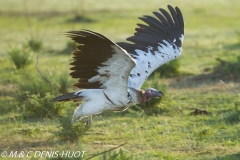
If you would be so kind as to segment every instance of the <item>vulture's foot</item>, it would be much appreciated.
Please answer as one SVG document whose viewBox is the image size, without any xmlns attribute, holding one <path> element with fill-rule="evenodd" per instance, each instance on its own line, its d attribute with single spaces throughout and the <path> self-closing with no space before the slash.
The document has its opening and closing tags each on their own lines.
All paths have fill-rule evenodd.
<svg viewBox="0 0 240 160">
<path fill-rule="evenodd" d="M 86 119 L 86 124 L 85 128 L 88 129 L 91 127 L 92 121 L 92 116 L 89 116 L 87 120 Z"/>
<path fill-rule="evenodd" d="M 89 116 L 86 120 L 82 120 L 82 118 L 78 118 L 78 119 L 73 118 L 71 122 L 72 124 L 76 122 L 75 121 L 79 119 L 79 121 L 80 119 L 82 123 L 86 123 L 85 128 L 85 129 L 89 129 L 91 127 L 92 121 L 92 116 Z"/>
</svg>

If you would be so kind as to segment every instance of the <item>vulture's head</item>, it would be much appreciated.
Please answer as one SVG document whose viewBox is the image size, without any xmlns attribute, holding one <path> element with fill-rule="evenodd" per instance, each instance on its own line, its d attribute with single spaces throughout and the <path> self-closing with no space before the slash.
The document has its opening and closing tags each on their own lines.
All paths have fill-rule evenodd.
<svg viewBox="0 0 240 160">
<path fill-rule="evenodd" d="M 147 88 L 143 94 L 143 102 L 145 102 L 152 98 L 163 98 L 164 96 L 163 92 L 155 89 L 153 88 Z"/>
</svg>

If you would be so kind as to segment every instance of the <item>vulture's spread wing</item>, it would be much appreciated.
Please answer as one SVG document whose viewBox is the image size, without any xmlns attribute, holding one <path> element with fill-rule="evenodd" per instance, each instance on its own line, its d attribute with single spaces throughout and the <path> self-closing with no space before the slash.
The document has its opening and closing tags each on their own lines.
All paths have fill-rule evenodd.
<svg viewBox="0 0 240 160">
<path fill-rule="evenodd" d="M 74 66 L 69 70 L 73 71 L 69 74 L 74 78 L 79 78 L 78 82 L 73 85 L 79 88 L 89 89 L 94 88 L 111 89 L 114 91 L 121 89 L 127 91 L 129 73 L 136 64 L 135 60 L 124 50 L 116 44 L 107 38 L 100 34 L 87 30 L 81 30 L 79 31 L 73 31 L 67 32 L 67 36 L 74 40 L 78 45 L 73 57 L 74 61 L 70 64 Z"/>
<path fill-rule="evenodd" d="M 129 41 L 133 43 L 128 43 L 124 42 L 116 43 L 129 52 L 131 56 L 136 60 L 137 64 L 133 69 L 130 74 L 129 81 L 129 87 L 133 87 L 139 90 L 144 82 L 153 71 L 162 65 L 180 56 L 182 49 L 182 45 L 184 37 L 184 22 L 182 14 L 179 8 L 177 6 L 175 9 L 168 4 L 168 9 L 170 10 L 170 14 L 163 9 L 158 9 L 161 11 L 152 13 L 157 17 L 148 16 L 144 16 L 140 18 L 143 21 L 148 24 L 146 25 L 142 24 L 138 24 L 139 28 L 136 28 L 136 32 L 135 32 L 134 36 L 127 38 L 128 42 Z"/>
</svg>

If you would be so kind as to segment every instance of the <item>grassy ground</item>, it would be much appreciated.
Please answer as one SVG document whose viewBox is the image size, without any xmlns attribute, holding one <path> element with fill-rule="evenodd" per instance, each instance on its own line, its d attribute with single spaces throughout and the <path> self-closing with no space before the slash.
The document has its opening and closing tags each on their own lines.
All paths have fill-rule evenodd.
<svg viewBox="0 0 240 160">
<path fill-rule="evenodd" d="M 240 103 L 239 90 L 240 89 L 238 72 L 230 72 L 225 68 L 220 67 L 220 71 L 214 69 L 221 63 L 216 58 L 226 61 L 237 62 L 237 58 L 240 54 L 240 15 L 239 4 L 237 0 L 227 1 L 223 0 L 203 1 L 193 1 L 187 0 L 181 1 L 173 0 L 169 1 L 147 0 L 139 1 L 135 0 L 116 2 L 105 0 L 100 1 L 92 0 L 51 1 L 11 0 L 6 1 L 0 0 L 0 7 L 0 49 L 0 124 L 1 136 L 0 149 L 1 153 L 5 151 L 71 151 L 86 150 L 84 159 L 126 143 L 121 147 L 109 153 L 94 157 L 93 159 L 111 159 L 117 154 L 121 160 L 125 155 L 129 159 L 200 159 L 204 160 L 209 159 L 231 160 L 240 159 L 239 130 Z M 133 34 L 137 23 L 141 22 L 136 17 L 156 11 L 159 7 L 165 8 L 168 3 L 181 9 L 185 19 L 185 38 L 182 55 L 180 59 L 180 76 L 172 78 L 159 78 L 159 87 L 164 84 L 166 88 L 166 96 L 157 106 L 162 112 L 149 115 L 142 110 L 130 110 L 124 113 L 105 113 L 95 116 L 92 126 L 83 136 L 73 142 L 60 139 L 56 134 L 60 132 L 59 125 L 59 117 L 30 117 L 24 118 L 23 107 L 24 102 L 19 103 L 18 93 L 22 93 L 21 86 L 37 79 L 37 83 L 43 83 L 37 92 L 44 92 L 45 86 L 50 86 L 41 78 L 36 69 L 36 53 L 39 57 L 38 66 L 44 76 L 51 80 L 54 90 L 60 86 L 59 76 L 68 74 L 69 63 L 71 59 L 71 52 L 65 47 L 69 40 L 60 33 L 70 30 L 85 28 L 102 33 L 114 41 L 122 41 Z M 31 62 L 26 68 L 17 70 L 11 62 L 7 53 L 11 47 L 18 47 L 27 43 L 30 39 L 36 39 L 42 41 L 43 45 L 40 50 L 32 53 Z M 71 116 L 77 104 L 71 103 L 66 103 L 60 106 L 64 108 L 59 115 Z M 191 115 L 196 108 L 209 111 L 209 115 Z M 75 80 L 69 79 L 66 83 L 68 92 L 76 89 L 70 86 Z M 153 80 L 150 79 L 144 86 L 151 86 Z M 49 95 L 50 100 L 54 95 Z M 12 159 L 6 157 L 2 159 Z"/>
</svg>

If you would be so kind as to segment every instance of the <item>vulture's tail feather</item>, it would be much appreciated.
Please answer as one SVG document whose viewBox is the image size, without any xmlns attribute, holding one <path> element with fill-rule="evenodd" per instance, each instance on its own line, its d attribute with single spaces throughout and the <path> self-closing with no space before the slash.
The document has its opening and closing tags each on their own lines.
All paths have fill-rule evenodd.
<svg viewBox="0 0 240 160">
<path fill-rule="evenodd" d="M 50 101 L 50 102 L 63 101 L 74 101 L 81 100 L 82 97 L 77 95 L 77 94 L 74 93 L 76 92 L 71 92 L 73 93 L 68 93 L 55 98 L 51 100 Z"/>
</svg>

